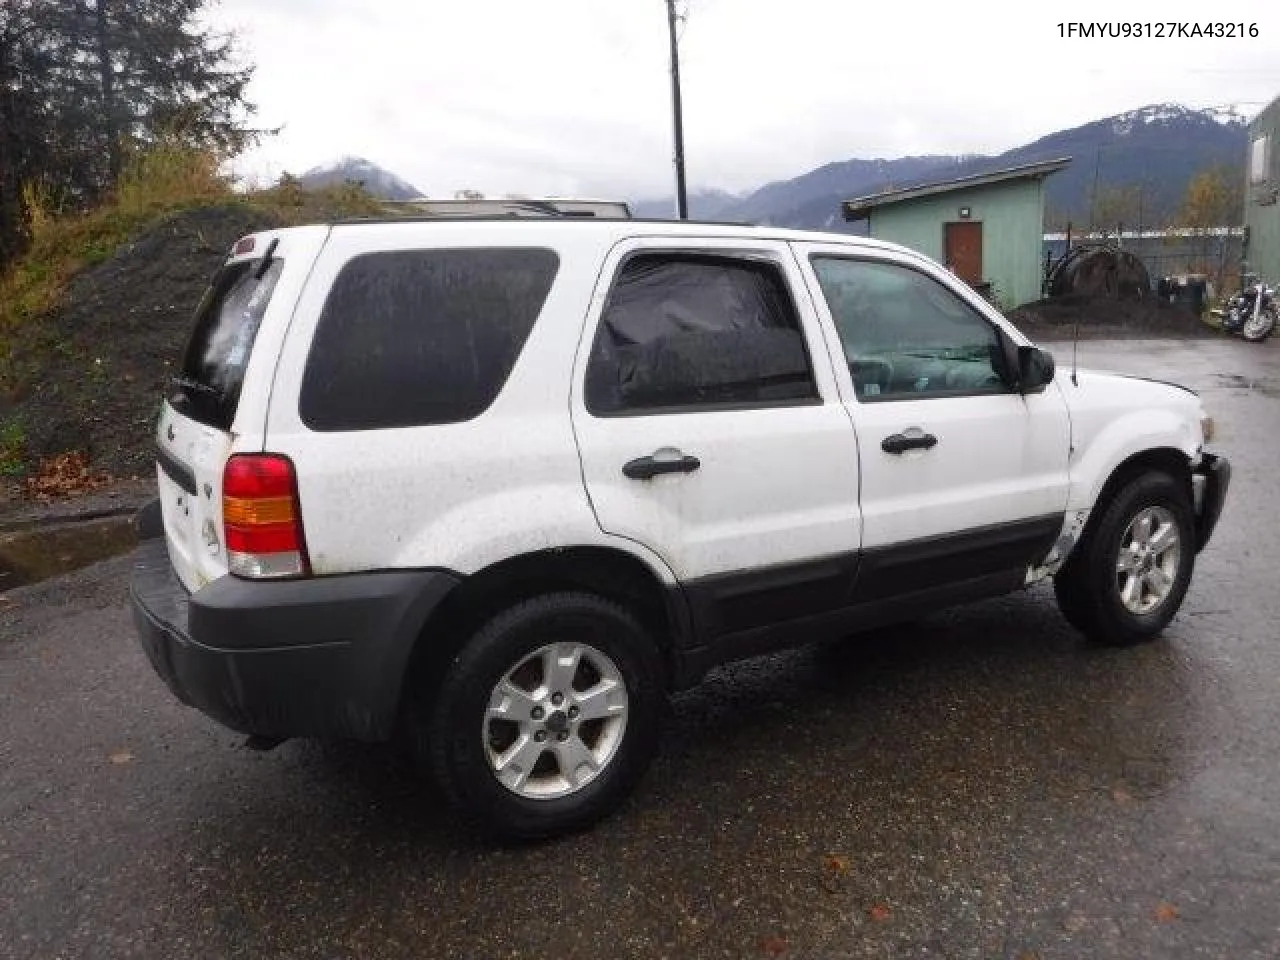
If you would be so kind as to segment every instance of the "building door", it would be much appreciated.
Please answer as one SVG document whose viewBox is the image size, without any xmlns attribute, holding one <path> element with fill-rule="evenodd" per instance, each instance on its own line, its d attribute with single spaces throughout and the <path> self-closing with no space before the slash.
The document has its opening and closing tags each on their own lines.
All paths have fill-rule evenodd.
<svg viewBox="0 0 1280 960">
<path fill-rule="evenodd" d="M 981 284 L 983 280 L 982 241 L 982 223 L 973 221 L 959 221 L 944 224 L 944 240 L 945 262 L 962 280 L 971 285 Z"/>
</svg>

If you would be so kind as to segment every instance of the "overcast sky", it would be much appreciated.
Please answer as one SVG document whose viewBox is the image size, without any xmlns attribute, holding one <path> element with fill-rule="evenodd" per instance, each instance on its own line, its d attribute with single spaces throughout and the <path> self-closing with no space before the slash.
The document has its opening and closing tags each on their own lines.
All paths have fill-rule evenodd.
<svg viewBox="0 0 1280 960">
<path fill-rule="evenodd" d="M 1003 151 L 1048 133 L 1154 102 L 1177 102 L 1200 108 L 1234 103 L 1250 114 L 1280 94 L 1280 4 L 1271 0 L 1010 3 L 861 0 L 680 0 L 687 17 L 680 44 L 689 184 L 743 191 L 844 158 Z M 303 170 L 345 154 L 363 156 L 397 173 L 430 196 L 445 197 L 462 188 L 504 193 L 643 197 L 672 193 L 670 88 L 665 0 L 215 0 L 211 22 L 240 33 L 242 53 L 258 67 L 249 94 L 260 107 L 259 123 L 284 129 L 238 163 L 238 171 L 260 180 Z M 1128 21 L 1223 21 L 1258 25 L 1259 37 L 1239 39 L 1070 39 L 1059 36 L 1059 21 L 1116 20 L 1122 8 Z"/>
</svg>

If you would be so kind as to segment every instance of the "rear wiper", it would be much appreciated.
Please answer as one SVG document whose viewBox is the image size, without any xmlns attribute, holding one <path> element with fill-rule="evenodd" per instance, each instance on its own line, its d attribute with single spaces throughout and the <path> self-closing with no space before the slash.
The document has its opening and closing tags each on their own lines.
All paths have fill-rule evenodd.
<svg viewBox="0 0 1280 960">
<path fill-rule="evenodd" d="M 279 243 L 279 237 L 273 237 L 258 264 L 254 269 L 253 276 L 254 280 L 261 280 L 271 265 L 271 259 Z"/>
<path fill-rule="evenodd" d="M 170 384 L 186 390 L 204 394 L 218 398 L 222 397 L 222 392 L 216 388 L 187 377 L 181 376 L 174 376 L 170 378 Z"/>
</svg>

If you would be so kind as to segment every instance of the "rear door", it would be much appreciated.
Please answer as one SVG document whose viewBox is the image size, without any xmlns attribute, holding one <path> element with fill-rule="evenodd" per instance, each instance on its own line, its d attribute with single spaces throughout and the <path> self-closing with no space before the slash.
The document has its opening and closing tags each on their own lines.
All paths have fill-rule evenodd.
<svg viewBox="0 0 1280 960">
<path fill-rule="evenodd" d="M 641 543 L 662 557 L 693 598 L 702 629 L 712 635 L 768 625 L 846 603 L 859 541 L 857 448 L 849 417 L 840 404 L 831 364 L 794 259 L 785 244 L 759 240 L 703 240 L 644 238 L 619 244 L 607 258 L 581 345 L 572 398 L 573 418 L 588 495 L 603 530 Z"/>
<path fill-rule="evenodd" d="M 230 258 L 216 274 L 197 309 L 186 348 L 177 360 L 157 424 L 157 480 L 170 559 L 180 580 L 191 591 L 228 572 L 222 521 L 222 471 L 231 452 L 261 450 L 263 422 L 274 362 L 298 291 L 328 229 L 307 228 L 255 235 L 239 242 Z"/>
</svg>

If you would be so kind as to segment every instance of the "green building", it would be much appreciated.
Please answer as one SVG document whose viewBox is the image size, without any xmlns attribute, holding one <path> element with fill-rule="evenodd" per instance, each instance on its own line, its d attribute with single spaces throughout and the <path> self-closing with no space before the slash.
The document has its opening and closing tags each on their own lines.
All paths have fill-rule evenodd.
<svg viewBox="0 0 1280 960">
<path fill-rule="evenodd" d="M 1248 271 L 1257 274 L 1273 285 L 1280 282 L 1280 158 L 1280 96 L 1254 118 L 1249 127 L 1249 143 L 1246 164 L 1245 207 L 1246 241 L 1244 255 Z"/>
<path fill-rule="evenodd" d="M 952 180 L 887 191 L 847 201 L 841 207 L 847 221 L 867 220 L 869 236 L 906 246 L 950 267 L 958 276 L 1006 309 L 1040 298 L 1043 272 L 1044 178 L 1068 166 L 1071 158 L 1060 158 Z"/>
</svg>

